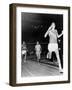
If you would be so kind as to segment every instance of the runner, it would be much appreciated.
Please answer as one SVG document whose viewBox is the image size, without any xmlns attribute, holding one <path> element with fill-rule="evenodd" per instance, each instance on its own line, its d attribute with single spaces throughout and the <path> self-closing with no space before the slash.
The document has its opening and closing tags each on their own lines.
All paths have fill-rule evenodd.
<svg viewBox="0 0 72 90">
<path fill-rule="evenodd" d="M 22 49 L 22 58 L 24 61 L 25 63 L 26 61 L 27 49 L 26 44 L 23 40 Z"/>
<path fill-rule="evenodd" d="M 47 58 L 51 59 L 51 56 L 52 52 L 55 52 L 59 66 L 59 72 L 64 72 L 62 70 L 60 58 L 59 53 L 57 39 L 60 38 L 63 34 L 62 32 L 59 36 L 56 29 L 55 28 L 55 24 L 56 23 L 52 22 L 51 26 L 50 26 L 44 36 L 46 38 L 48 34 L 49 36 L 49 40 L 48 49 L 49 51 L 47 55 Z"/>
<path fill-rule="evenodd" d="M 41 46 L 37 40 L 37 45 L 36 43 L 35 48 L 37 60 L 39 63 L 39 61 L 41 57 Z"/>
</svg>

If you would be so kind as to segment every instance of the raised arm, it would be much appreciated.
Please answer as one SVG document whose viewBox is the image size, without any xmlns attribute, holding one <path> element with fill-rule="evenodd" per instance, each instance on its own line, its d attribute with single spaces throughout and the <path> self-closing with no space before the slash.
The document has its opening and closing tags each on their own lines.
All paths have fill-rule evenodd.
<svg viewBox="0 0 72 90">
<path fill-rule="evenodd" d="M 48 29 L 44 36 L 46 38 L 49 33 L 50 30 L 52 30 L 52 24 Z"/>
<path fill-rule="evenodd" d="M 58 36 L 59 39 L 63 34 L 63 30 L 62 33 L 59 35 Z"/>
<path fill-rule="evenodd" d="M 48 29 L 44 36 L 46 38 L 49 32 Z"/>
</svg>

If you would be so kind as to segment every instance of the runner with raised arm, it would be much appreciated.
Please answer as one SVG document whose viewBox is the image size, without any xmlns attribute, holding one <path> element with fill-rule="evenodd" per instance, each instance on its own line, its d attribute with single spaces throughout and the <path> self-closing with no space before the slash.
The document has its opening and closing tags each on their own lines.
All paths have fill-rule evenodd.
<svg viewBox="0 0 72 90">
<path fill-rule="evenodd" d="M 51 59 L 51 56 L 52 52 L 55 52 L 59 66 L 59 72 L 64 72 L 62 70 L 60 58 L 59 53 L 57 39 L 59 38 L 63 35 L 63 31 L 59 36 L 57 30 L 55 28 L 55 24 L 56 23 L 52 22 L 51 26 L 50 26 L 44 36 L 46 38 L 48 34 L 49 36 L 49 42 L 48 47 L 49 53 L 46 55 L 48 55 L 47 58 Z"/>
</svg>

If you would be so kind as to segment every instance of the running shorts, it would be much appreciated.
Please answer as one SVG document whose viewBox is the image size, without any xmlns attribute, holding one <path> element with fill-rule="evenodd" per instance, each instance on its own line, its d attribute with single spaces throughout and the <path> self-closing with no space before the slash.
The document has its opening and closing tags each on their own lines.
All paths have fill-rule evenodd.
<svg viewBox="0 0 72 90">
<path fill-rule="evenodd" d="M 48 46 L 48 50 L 51 52 L 56 51 L 58 48 L 58 44 L 56 43 L 49 43 Z"/>
</svg>

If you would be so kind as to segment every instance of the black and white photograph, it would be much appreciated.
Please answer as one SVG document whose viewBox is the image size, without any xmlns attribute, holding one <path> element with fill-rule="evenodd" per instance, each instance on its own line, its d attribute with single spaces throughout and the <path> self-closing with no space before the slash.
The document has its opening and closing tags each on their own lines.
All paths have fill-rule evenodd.
<svg viewBox="0 0 72 90">
<path fill-rule="evenodd" d="M 35 13 L 37 14 L 33 13 L 26 13 L 22 12 L 21 15 L 21 37 L 22 35 L 21 40 L 22 40 L 21 45 L 22 51 L 20 52 L 22 52 L 21 56 L 22 54 L 21 67 L 21 75 L 22 77 L 26 77 L 43 76 L 49 76 L 62 75 L 63 73 L 63 15 L 61 14 L 62 15 L 54 14 L 43 14 Z"/>
<path fill-rule="evenodd" d="M 10 74 L 12 73 L 12 75 L 13 75 L 11 80 L 15 81 L 12 83 L 15 85 L 36 85 L 49 84 L 66 83 L 70 82 L 70 8 L 68 7 L 55 6 L 37 5 L 16 4 L 15 4 L 14 3 L 14 8 L 12 5 L 13 18 L 11 30 L 13 30 L 13 38 L 12 36 L 14 42 L 11 43 L 13 43 L 13 47 L 12 45 L 14 51 L 12 51 L 14 60 L 9 64 L 13 63 L 14 66 L 11 66 L 11 70 L 12 70 Z M 11 59 L 12 61 L 12 58 Z"/>
</svg>

